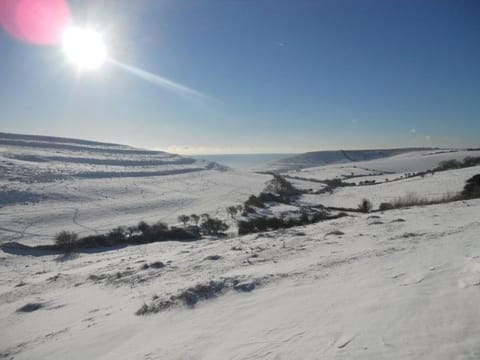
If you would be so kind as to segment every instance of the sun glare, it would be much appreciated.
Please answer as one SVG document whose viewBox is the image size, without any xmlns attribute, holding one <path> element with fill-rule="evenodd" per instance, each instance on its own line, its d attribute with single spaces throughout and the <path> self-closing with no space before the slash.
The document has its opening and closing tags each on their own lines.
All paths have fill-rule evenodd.
<svg viewBox="0 0 480 360">
<path fill-rule="evenodd" d="M 91 29 L 74 27 L 70 27 L 63 33 L 62 42 L 63 50 L 69 62 L 76 66 L 80 70 L 94 70 L 100 68 L 107 58 L 107 51 L 101 35 L 97 32 Z"/>
</svg>

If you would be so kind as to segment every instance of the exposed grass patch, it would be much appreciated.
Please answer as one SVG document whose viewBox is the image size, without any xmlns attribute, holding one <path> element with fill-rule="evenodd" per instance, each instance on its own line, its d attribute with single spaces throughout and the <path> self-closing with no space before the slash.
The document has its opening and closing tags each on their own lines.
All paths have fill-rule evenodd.
<svg viewBox="0 0 480 360">
<path fill-rule="evenodd" d="M 325 233 L 325 237 L 332 235 L 341 236 L 345 234 L 345 233 L 339 230 L 336 230 L 329 232 L 326 234 Z"/>
<path fill-rule="evenodd" d="M 16 310 L 18 312 L 33 312 L 42 308 L 44 304 L 40 303 L 27 303 L 27 304 L 21 307 Z"/>
<path fill-rule="evenodd" d="M 210 255 L 206 257 L 205 256 L 205 260 L 209 260 L 214 261 L 222 259 L 223 258 L 219 255 Z"/>
<path fill-rule="evenodd" d="M 178 306 L 184 306 L 192 308 L 199 302 L 215 298 L 223 294 L 232 289 L 241 292 L 250 292 L 256 288 L 257 282 L 255 281 L 241 281 L 236 279 L 226 278 L 228 279 L 216 280 L 212 280 L 207 283 L 198 284 L 181 291 L 177 294 L 173 295 L 168 298 L 164 299 L 157 297 L 153 298 L 150 304 L 144 304 L 134 313 L 138 316 L 142 316 L 156 313 Z"/>
</svg>

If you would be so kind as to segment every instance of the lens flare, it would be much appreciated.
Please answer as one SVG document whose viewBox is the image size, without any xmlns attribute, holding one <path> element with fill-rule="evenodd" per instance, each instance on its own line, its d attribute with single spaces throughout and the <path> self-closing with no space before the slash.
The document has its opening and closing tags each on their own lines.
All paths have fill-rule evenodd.
<svg viewBox="0 0 480 360">
<path fill-rule="evenodd" d="M 59 42 L 63 32 L 70 22 L 70 13 L 68 5 L 65 0 L 0 0 L 0 26 L 12 36 L 19 40 L 38 45 L 52 45 Z"/>
</svg>

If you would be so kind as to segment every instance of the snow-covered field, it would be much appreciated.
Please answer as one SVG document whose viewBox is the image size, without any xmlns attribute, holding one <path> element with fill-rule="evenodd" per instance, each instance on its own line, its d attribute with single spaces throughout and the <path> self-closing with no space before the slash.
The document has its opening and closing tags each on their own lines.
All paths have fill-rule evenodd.
<svg viewBox="0 0 480 360">
<path fill-rule="evenodd" d="M 317 181 L 339 178 L 348 183 L 358 184 L 365 181 L 376 181 L 377 185 L 363 185 L 351 187 L 338 187 L 331 193 L 302 195 L 299 203 L 305 205 L 320 205 L 338 207 L 356 208 L 364 198 L 370 200 L 376 209 L 381 202 L 390 202 L 398 198 L 412 195 L 431 200 L 440 199 L 446 195 L 456 193 L 462 190 L 466 180 L 476 174 L 480 173 L 480 166 L 437 172 L 433 175 L 429 174 L 424 176 L 404 177 L 408 173 L 414 173 L 434 169 L 442 161 L 455 159 L 460 161 L 467 157 L 480 157 L 480 151 L 424 152 L 425 151 L 402 154 L 385 159 L 378 159 L 369 161 L 304 169 L 300 171 L 290 171 L 285 174 L 295 177 L 310 180 L 310 181 L 294 179 L 291 183 L 302 181 L 302 188 L 308 188 L 308 184 L 312 185 L 312 190 L 322 184 Z"/>
<path fill-rule="evenodd" d="M 207 238 L 193 242 L 165 242 L 61 255 L 4 248 L 0 256 L 0 359 L 364 359 L 480 359 L 480 320 L 478 313 L 480 298 L 480 199 L 366 214 L 352 213 L 346 217 L 284 230 L 219 239 Z M 225 207 L 238 204 L 261 191 L 271 176 L 224 168 L 160 152 L 135 153 L 136 149 L 109 144 L 9 137 L 0 138 L 1 197 L 0 220 L 0 242 L 51 243 L 53 234 L 65 228 L 83 234 L 105 231 L 119 225 L 130 225 L 142 220 L 176 222 L 178 214 L 205 213 L 226 218 Z M 461 190 L 467 178 L 480 172 L 480 166 L 385 182 L 383 177 L 398 178 L 406 173 L 432 169 L 442 160 L 479 156 L 480 152 L 455 151 L 432 154 L 414 152 L 383 159 L 313 168 L 287 174 L 304 178 L 290 181 L 300 189 L 322 190 L 326 185 L 317 180 L 341 178 L 350 183 L 375 179 L 382 184 L 336 188 L 332 193 L 304 194 L 298 202 L 305 204 L 356 207 L 363 197 L 371 200 L 375 205 L 413 192 L 431 199 Z M 201 293 L 199 287 L 214 292 L 191 308 L 172 300 Z M 296 205 L 279 205 L 261 211 L 268 215 L 297 210 Z M 135 315 L 138 309 L 148 309 L 147 315 Z"/>
<path fill-rule="evenodd" d="M 383 202 L 390 202 L 396 199 L 412 195 L 416 196 L 420 198 L 424 197 L 430 200 L 436 200 L 441 199 L 446 195 L 458 193 L 462 190 L 466 180 L 470 178 L 474 175 L 480 173 L 480 165 L 475 167 L 439 172 L 432 176 L 406 178 L 401 180 L 382 183 L 374 185 L 368 185 L 349 187 L 342 187 L 335 189 L 332 194 L 308 194 L 302 195 L 299 203 L 306 205 L 316 205 L 320 204 L 326 206 L 352 208 L 356 208 L 364 198 L 368 199 L 376 209 Z"/>
</svg>

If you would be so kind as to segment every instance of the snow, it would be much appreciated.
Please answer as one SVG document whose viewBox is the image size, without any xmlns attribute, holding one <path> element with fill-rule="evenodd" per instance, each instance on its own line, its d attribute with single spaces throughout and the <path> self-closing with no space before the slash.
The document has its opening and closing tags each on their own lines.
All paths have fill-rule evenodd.
<svg viewBox="0 0 480 360">
<path fill-rule="evenodd" d="M 480 246 L 478 242 L 480 200 L 391 211 L 374 220 L 365 214 L 281 232 L 247 236 L 217 241 L 202 240 L 194 243 L 161 243 L 130 247 L 113 251 L 79 255 L 73 259 L 61 261 L 52 255 L 37 257 L 2 254 L 0 325 L 9 329 L 0 340 L 1 352 L 15 355 L 15 359 L 47 358 L 52 359 L 83 359 L 87 357 L 102 359 L 182 359 L 191 358 L 226 359 L 325 358 L 361 359 L 390 358 L 400 359 L 423 358 L 447 359 L 456 358 L 475 358 L 480 356 L 477 341 L 480 331 L 478 312 L 480 273 Z M 235 277 L 243 279 L 262 279 L 263 283 L 250 293 L 229 292 L 215 299 L 205 301 L 192 309 L 181 307 L 146 316 L 135 316 L 134 312 L 154 295 L 167 297 L 191 285 L 224 277 Z M 109 283 L 89 281 L 89 275 L 124 271 L 130 265 L 135 273 L 123 281 Z M 15 310 L 29 302 L 45 303 L 45 308 L 21 315 Z M 140 270 L 141 261 L 151 262 L 160 260 L 168 265 L 158 270 Z M 216 261 L 205 260 L 206 256 L 219 253 L 223 258 Z M 339 228 L 345 235 L 327 235 Z M 27 285 L 14 287 L 22 280 Z"/>
<path fill-rule="evenodd" d="M 311 225 L 245 236 L 230 235 L 221 239 L 207 238 L 193 242 L 164 242 L 59 255 L 3 248 L 0 258 L 0 358 L 31 359 L 303 359 L 475 359 L 480 357 L 478 305 L 480 301 L 480 199 L 365 214 L 352 213 L 348 216 Z M 51 243 L 54 233 L 66 229 L 85 234 L 105 231 L 120 225 L 130 225 L 142 220 L 176 222 L 177 215 L 206 212 L 226 219 L 225 207 L 242 203 L 252 194 L 258 194 L 272 176 L 222 168 L 160 152 L 150 153 L 120 145 L 91 143 L 79 140 L 19 137 L 0 134 L 0 167 L 1 189 L 0 242 L 16 240 L 26 244 Z M 303 195 L 300 204 L 356 207 L 363 197 L 371 200 L 375 205 L 412 192 L 433 199 L 462 189 L 466 179 L 480 172 L 478 167 L 437 172 L 432 176 L 405 178 L 378 184 L 337 188 L 332 193 Z M 352 182 L 400 178 L 405 173 L 430 169 L 443 160 L 480 155 L 476 152 L 459 151 L 430 154 L 421 151 L 380 159 L 307 169 L 288 174 L 304 178 L 291 181 L 301 189 L 321 190 L 326 186 L 317 180 L 358 176 L 343 181 Z M 143 306 L 170 299 L 209 281 L 256 284 L 244 293 L 230 287 L 190 308 L 180 303 L 156 313 L 140 316 L 134 313 Z M 297 206 L 280 204 L 264 210 L 268 216 L 297 210 Z M 17 311 L 29 303 L 39 308 L 30 312 Z M 164 158 L 174 159 L 174 164 L 151 163 Z M 78 175 L 85 172 L 97 174 L 86 178 Z M 149 266 L 161 260 L 165 267 Z M 67 162 L 54 156 L 77 160 Z M 119 159 L 124 165 L 114 164 Z"/>
</svg>

